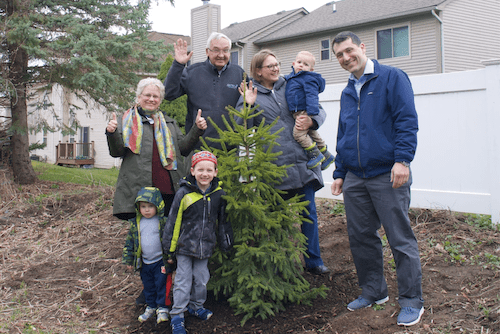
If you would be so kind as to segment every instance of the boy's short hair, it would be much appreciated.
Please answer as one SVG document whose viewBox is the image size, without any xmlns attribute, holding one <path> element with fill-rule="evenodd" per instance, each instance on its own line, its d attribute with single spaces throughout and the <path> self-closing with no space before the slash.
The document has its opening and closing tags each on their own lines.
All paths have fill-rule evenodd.
<svg viewBox="0 0 500 334">
<path fill-rule="evenodd" d="M 197 163 L 201 161 L 209 161 L 213 162 L 217 167 L 217 160 L 216 156 L 212 153 L 208 151 L 203 151 L 195 153 L 192 157 L 192 162 L 191 167 L 194 168 Z"/>
</svg>

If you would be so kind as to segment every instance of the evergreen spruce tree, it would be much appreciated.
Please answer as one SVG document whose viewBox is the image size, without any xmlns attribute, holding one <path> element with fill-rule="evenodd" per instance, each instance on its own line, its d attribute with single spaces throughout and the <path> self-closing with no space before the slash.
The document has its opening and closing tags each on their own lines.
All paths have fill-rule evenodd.
<svg viewBox="0 0 500 334">
<path fill-rule="evenodd" d="M 6 99 L 0 100 L 1 106 L 11 108 L 12 120 L 8 130 L 12 152 L 12 163 L 15 182 L 22 184 L 30 184 L 37 180 L 29 158 L 28 118 L 28 106 L 31 102 L 30 95 L 35 91 L 51 91 L 52 87 L 57 84 L 81 98 L 85 102 L 93 101 L 106 108 L 109 112 L 128 108 L 133 100 L 133 92 L 139 78 L 136 73 L 157 73 L 160 64 L 158 59 L 167 52 L 161 42 L 148 41 L 148 31 L 150 27 L 148 13 L 152 0 L 88 0 L 84 1 L 64 0 L 51 1 L 41 0 L 1 0 L 0 5 L 0 95 Z M 173 4 L 175 0 L 165 0 Z"/>
<path fill-rule="evenodd" d="M 176 120 L 179 126 L 184 133 L 186 133 L 185 129 L 185 121 L 187 113 L 187 104 L 186 106 L 187 99 L 187 95 L 183 95 L 172 101 L 163 100 L 160 106 L 160 110 L 164 111 L 167 115 Z M 174 58 L 170 53 L 166 58 L 164 62 L 162 63 L 160 71 L 157 78 L 163 82 L 164 81 L 173 62 Z"/>
<path fill-rule="evenodd" d="M 218 158 L 219 177 L 223 183 L 223 188 L 226 192 L 228 220 L 232 222 L 235 238 L 235 245 L 232 253 L 226 254 L 216 251 L 214 257 L 216 264 L 209 285 L 216 295 L 222 294 L 229 297 L 228 301 L 237 314 L 243 314 L 242 325 L 252 317 L 266 318 L 284 310 L 288 303 L 308 303 L 319 295 L 325 297 L 327 287 L 312 288 L 302 275 L 303 269 L 300 256 L 306 256 L 305 249 L 306 238 L 301 232 L 300 223 L 308 223 L 300 214 L 308 204 L 297 196 L 288 200 L 283 200 L 280 190 L 275 187 L 286 174 L 287 166 L 277 166 L 274 162 L 281 153 L 272 153 L 272 149 L 280 132 L 270 133 L 277 120 L 266 126 L 263 121 L 259 126 L 247 128 L 247 120 L 262 113 L 245 105 L 244 110 L 240 111 L 228 106 L 229 120 L 224 119 L 226 130 L 220 129 L 209 119 L 211 125 L 217 128 L 220 139 L 207 138 L 207 141 L 221 142 L 222 150 L 210 148 L 204 141 L 205 150 L 211 150 Z M 239 124 L 235 121 L 235 117 L 243 121 Z M 240 148 L 227 149 L 235 146 Z"/>
</svg>

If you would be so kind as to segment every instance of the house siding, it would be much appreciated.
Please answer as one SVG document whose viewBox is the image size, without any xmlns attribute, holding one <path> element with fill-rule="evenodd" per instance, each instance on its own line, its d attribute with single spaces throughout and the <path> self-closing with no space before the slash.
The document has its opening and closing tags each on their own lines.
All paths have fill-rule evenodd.
<svg viewBox="0 0 500 334">
<path fill-rule="evenodd" d="M 313 37 L 302 38 L 265 45 L 275 52 L 280 59 L 282 66 L 282 71 L 285 75 L 290 72 L 290 67 L 297 53 L 302 50 L 310 51 L 316 58 L 315 71 L 321 74 L 325 79 L 327 84 L 346 82 L 350 73 L 342 69 L 332 54 L 329 60 L 320 61 L 321 40 L 329 39 L 331 43 L 336 34 L 344 30 L 350 30 L 357 34 L 366 47 L 366 53 L 369 58 L 376 59 L 376 32 L 381 29 L 409 25 L 410 41 L 410 56 L 394 58 L 380 60 L 380 63 L 400 68 L 410 75 L 420 75 L 440 72 L 441 57 L 437 50 L 440 50 L 439 22 L 430 14 L 417 16 L 410 18 L 395 20 L 389 20 L 379 23 L 365 26 L 360 29 L 349 28 L 320 34 Z"/>
<path fill-rule="evenodd" d="M 500 58 L 500 0 L 477 0 L 473 2 L 462 0 L 455 0 L 448 4 L 444 9 L 443 15 L 445 46 L 445 72 L 451 72 L 484 68 L 480 61 Z M 470 41 L 481 41 L 485 45 L 479 49 L 468 53 Z"/>
<path fill-rule="evenodd" d="M 7 107 L 0 106 L 0 127 L 4 126 L 4 123 L 10 123 L 11 115 L 10 110 L 10 106 L 9 108 Z"/>
<path fill-rule="evenodd" d="M 193 55 L 191 59 L 191 63 L 203 62 L 207 59 L 205 48 L 206 50 L 206 42 L 211 33 L 220 31 L 220 6 L 208 4 L 192 9 L 191 16 L 191 38 Z"/>
<path fill-rule="evenodd" d="M 381 29 L 408 25 L 410 36 L 410 53 L 408 57 L 399 57 L 379 60 L 381 64 L 397 67 L 403 70 L 409 75 L 422 75 L 440 72 L 440 53 L 437 51 L 440 50 L 440 40 L 436 34 L 439 30 L 439 23 L 435 17 L 429 12 L 429 14 L 420 16 L 405 20 L 389 21 L 384 25 L 379 25 L 372 28 L 371 44 L 372 52 L 370 57 L 376 60 L 376 32 Z"/>
<path fill-rule="evenodd" d="M 277 21 L 271 25 L 265 28 L 265 31 L 258 32 L 243 39 L 242 40 L 245 45 L 245 47 L 240 57 L 241 65 L 247 73 L 250 73 L 250 67 L 251 61 L 253 56 L 262 49 L 269 48 L 265 46 L 263 47 L 254 44 L 254 40 L 255 41 L 268 35 L 278 30 L 303 17 L 305 12 L 300 12 L 296 14 L 288 16 L 283 19 Z M 241 50 L 241 49 L 233 47 L 233 51 L 238 49 Z M 233 40 L 233 44 L 234 43 L 239 41 Z M 229 35 L 230 39 L 232 37 Z M 224 30 L 221 31 L 224 33 Z"/>
<path fill-rule="evenodd" d="M 34 107 L 29 107 L 29 114 L 34 116 L 29 117 L 30 127 L 35 122 L 43 120 L 47 121 L 49 126 L 56 128 L 61 127 L 60 120 L 67 126 L 70 118 L 69 107 L 70 103 L 76 105 L 75 114 L 75 118 L 78 122 L 80 127 L 89 127 L 89 142 L 94 142 L 94 167 L 99 168 L 109 168 L 121 165 L 121 159 L 110 157 L 106 140 L 105 129 L 109 120 L 105 109 L 94 102 L 90 100 L 88 106 L 75 95 L 69 93 L 59 85 L 55 85 L 50 93 L 46 97 L 53 106 L 46 110 L 38 110 L 35 112 Z M 30 153 L 41 157 L 45 162 L 55 164 L 57 159 L 56 146 L 61 142 L 65 143 L 69 142 L 70 136 L 62 136 L 61 131 L 47 132 L 47 146 L 43 149 L 36 150 Z M 43 132 L 34 134 L 30 135 L 30 143 L 36 142 L 43 143 Z M 43 101 L 44 95 L 39 95 L 29 102 Z M 80 142 L 80 129 L 74 137 L 76 142 Z"/>
</svg>

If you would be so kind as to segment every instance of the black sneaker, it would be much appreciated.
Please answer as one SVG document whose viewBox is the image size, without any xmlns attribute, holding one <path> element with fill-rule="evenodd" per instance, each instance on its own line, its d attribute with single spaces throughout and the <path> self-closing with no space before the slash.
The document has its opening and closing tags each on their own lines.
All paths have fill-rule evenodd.
<svg viewBox="0 0 500 334">
<path fill-rule="evenodd" d="M 307 268 L 307 270 L 313 274 L 318 275 L 319 275 L 331 272 L 330 271 L 330 269 L 324 265 L 322 265 L 312 268 Z"/>
</svg>

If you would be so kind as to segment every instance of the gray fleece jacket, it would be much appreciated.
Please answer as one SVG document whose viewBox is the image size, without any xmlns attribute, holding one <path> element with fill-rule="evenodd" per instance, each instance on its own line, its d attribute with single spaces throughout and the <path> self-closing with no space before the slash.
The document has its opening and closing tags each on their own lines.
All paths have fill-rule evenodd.
<svg viewBox="0 0 500 334">
<path fill-rule="evenodd" d="M 265 110 L 262 114 L 249 120 L 249 127 L 260 124 L 263 118 L 265 118 L 265 123 L 270 124 L 279 116 L 277 124 L 273 127 L 272 132 L 275 132 L 284 127 L 284 130 L 279 134 L 278 145 L 274 147 L 273 151 L 282 153 L 278 158 L 276 163 L 278 166 L 292 164 L 287 170 L 287 177 L 284 178 L 282 183 L 275 187 L 282 190 L 287 190 L 298 189 L 311 182 L 313 183 L 313 187 L 316 191 L 324 186 L 320 166 L 313 169 L 308 169 L 306 165 L 308 158 L 304 150 L 293 137 L 293 129 L 295 121 L 291 113 L 289 112 L 285 96 L 286 80 L 280 76 L 279 81 L 275 82 L 273 91 L 253 80 L 253 86 L 257 87 L 258 95 L 255 103 L 259 110 Z M 322 125 L 326 118 L 326 113 L 320 106 L 320 113 L 312 118 L 318 127 Z M 243 107 L 243 97 L 240 97 L 236 109 L 240 111 Z"/>
</svg>

